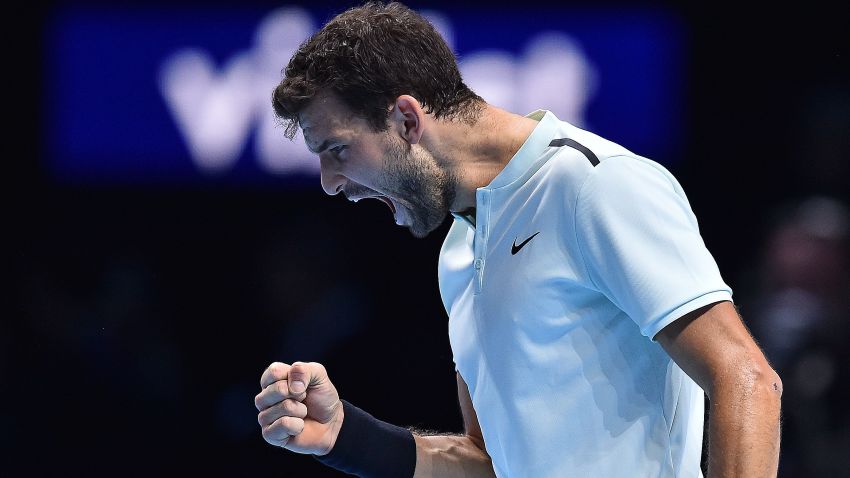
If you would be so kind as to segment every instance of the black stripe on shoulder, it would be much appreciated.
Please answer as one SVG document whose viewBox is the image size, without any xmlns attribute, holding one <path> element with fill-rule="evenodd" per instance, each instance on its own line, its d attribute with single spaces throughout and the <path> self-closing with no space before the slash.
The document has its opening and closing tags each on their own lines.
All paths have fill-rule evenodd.
<svg viewBox="0 0 850 478">
<path fill-rule="evenodd" d="M 600 162 L 596 155 L 592 151 L 581 144 L 571 139 L 567 138 L 553 139 L 548 146 L 555 147 L 568 146 L 573 148 L 579 151 L 585 155 L 593 166 L 597 166 Z"/>
</svg>

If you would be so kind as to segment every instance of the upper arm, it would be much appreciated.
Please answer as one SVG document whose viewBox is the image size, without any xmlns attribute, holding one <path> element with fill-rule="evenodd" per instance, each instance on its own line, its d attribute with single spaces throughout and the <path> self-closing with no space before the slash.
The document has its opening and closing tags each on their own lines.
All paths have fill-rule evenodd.
<svg viewBox="0 0 850 478">
<path fill-rule="evenodd" d="M 474 409 L 467 385 L 459 373 L 457 373 L 458 398 L 463 418 L 465 433 L 481 450 L 485 450 L 483 437 L 477 417 L 476 413 Z"/>
<path fill-rule="evenodd" d="M 742 322 L 733 304 L 727 301 L 722 301 L 699 308 L 673 322 L 658 333 L 655 338 L 681 369 L 685 372 L 706 391 L 710 398 L 718 385 L 737 383 L 732 378 L 743 377 L 749 380 L 763 380 L 776 391 L 781 393 L 782 387 L 780 379 L 770 366 L 762 352 Z"/>
</svg>

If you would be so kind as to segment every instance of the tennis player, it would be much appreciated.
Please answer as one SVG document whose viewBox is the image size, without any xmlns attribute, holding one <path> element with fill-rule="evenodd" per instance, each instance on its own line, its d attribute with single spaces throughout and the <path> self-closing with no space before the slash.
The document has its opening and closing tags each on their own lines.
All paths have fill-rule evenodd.
<svg viewBox="0 0 850 478">
<path fill-rule="evenodd" d="M 434 231 L 450 213 L 454 218 L 439 257 L 439 286 L 447 313 L 465 434 L 426 436 L 383 422 L 341 398 L 323 365 L 315 362 L 273 363 L 263 372 L 256 401 L 263 438 L 273 445 L 310 455 L 339 470 L 367 477 L 701 477 L 704 393 L 710 400 L 708 474 L 712 477 L 765 477 L 777 474 L 781 382 L 745 328 L 732 302 L 732 294 L 700 236 L 696 220 L 681 185 L 665 168 L 612 142 L 562 121 L 543 109 L 522 117 L 487 104 L 463 83 L 452 52 L 427 21 L 401 4 L 369 4 L 346 11 L 330 21 L 296 51 L 273 95 L 273 104 L 291 139 L 300 127 L 309 148 L 319 156 L 322 188 L 330 195 L 342 193 L 353 201 L 369 198 L 385 202 L 397 222 L 420 238 Z"/>
</svg>

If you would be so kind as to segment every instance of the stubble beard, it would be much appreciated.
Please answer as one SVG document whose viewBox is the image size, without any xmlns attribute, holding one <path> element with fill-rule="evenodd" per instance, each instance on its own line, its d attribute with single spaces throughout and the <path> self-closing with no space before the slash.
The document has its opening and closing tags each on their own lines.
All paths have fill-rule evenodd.
<svg viewBox="0 0 850 478">
<path fill-rule="evenodd" d="M 388 153 L 384 159 L 385 179 L 389 190 L 394 192 L 399 199 L 403 200 L 410 217 L 409 229 L 416 238 L 423 238 L 440 226 L 448 213 L 455 194 L 455 182 L 452 175 L 438 164 L 435 158 L 422 148 L 415 148 L 408 143 L 398 140 L 390 140 Z"/>
</svg>

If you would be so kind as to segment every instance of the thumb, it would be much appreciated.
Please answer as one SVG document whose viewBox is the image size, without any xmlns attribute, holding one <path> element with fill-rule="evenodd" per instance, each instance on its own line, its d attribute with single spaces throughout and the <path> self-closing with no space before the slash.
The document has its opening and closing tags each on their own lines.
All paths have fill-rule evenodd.
<svg viewBox="0 0 850 478">
<path fill-rule="evenodd" d="M 289 370 L 288 379 L 288 385 L 292 398 L 305 404 L 308 409 L 308 418 L 324 424 L 328 424 L 337 417 L 342 405 L 339 398 L 339 394 L 329 378 L 326 369 L 322 364 L 314 362 L 305 363 L 296 361 Z"/>
<path fill-rule="evenodd" d="M 303 363 L 305 362 L 294 362 L 289 372 L 288 379 L 288 384 L 291 394 L 299 400 L 303 399 L 307 388 L 314 388 L 322 385 L 328 381 L 327 373 L 323 365 L 315 362 Z"/>
</svg>

